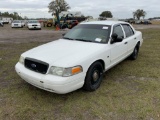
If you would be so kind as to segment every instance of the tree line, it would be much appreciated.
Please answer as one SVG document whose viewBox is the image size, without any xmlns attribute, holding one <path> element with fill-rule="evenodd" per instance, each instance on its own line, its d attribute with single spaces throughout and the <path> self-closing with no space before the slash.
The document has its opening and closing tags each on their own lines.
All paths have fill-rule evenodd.
<svg viewBox="0 0 160 120">
<path fill-rule="evenodd" d="M 7 12 L 2 12 L 4 13 L 0 12 L 0 18 L 1 16 L 6 17 L 10 17 L 14 19 L 15 20 L 19 20 L 28 19 L 26 16 L 23 18 L 16 12 L 11 13 Z"/>
<path fill-rule="evenodd" d="M 49 7 L 49 13 L 52 13 L 52 15 L 55 15 L 59 21 L 59 13 L 63 11 L 68 11 L 66 10 L 70 9 L 70 7 L 68 3 L 64 0 L 52 0 L 49 4 L 48 9 Z M 140 20 L 141 17 L 145 18 L 143 17 L 145 17 L 147 13 L 142 9 L 140 9 L 136 10 L 136 11 L 131 14 L 133 14 L 133 18 L 139 20 Z M 101 17 L 112 18 L 113 16 L 111 12 L 112 11 L 104 11 L 98 16 Z"/>
<path fill-rule="evenodd" d="M 70 7 L 68 3 L 64 0 L 52 0 L 49 4 L 48 6 L 49 10 L 48 12 L 51 13 L 51 14 L 56 16 L 58 21 L 59 21 L 59 13 L 61 13 L 63 11 L 68 11 L 66 10 L 70 9 Z M 20 20 L 24 19 L 28 19 L 26 16 L 23 18 L 16 12 L 11 13 L 7 12 L 1 13 L 3 12 L 0 12 L 0 16 L 9 17 L 13 18 L 14 19 L 20 19 Z M 142 9 L 139 9 L 134 12 L 133 13 L 133 18 L 139 20 L 140 20 L 141 17 L 145 18 L 143 17 L 145 17 L 147 13 Z M 101 17 L 108 18 L 112 18 L 113 16 L 111 12 L 112 11 L 104 11 L 98 16 Z M 94 17 L 90 16 L 91 17 L 93 18 Z"/>
</svg>

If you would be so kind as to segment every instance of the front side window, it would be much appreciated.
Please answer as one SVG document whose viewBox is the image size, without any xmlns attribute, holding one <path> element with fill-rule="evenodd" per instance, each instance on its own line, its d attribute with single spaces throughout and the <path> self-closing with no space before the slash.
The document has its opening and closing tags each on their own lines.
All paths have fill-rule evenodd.
<svg viewBox="0 0 160 120">
<path fill-rule="evenodd" d="M 124 38 L 124 34 L 121 26 L 119 25 L 118 25 L 114 27 L 113 32 L 114 33 L 116 33 L 117 34 L 119 38 Z"/>
<path fill-rule="evenodd" d="M 85 42 L 89 42 L 104 43 L 108 43 L 110 33 L 110 29 L 111 27 L 106 25 L 102 25 L 90 24 L 81 24 L 79 25 L 78 25 L 72 29 L 63 37 L 64 39 L 73 40 L 81 41 Z"/>
</svg>

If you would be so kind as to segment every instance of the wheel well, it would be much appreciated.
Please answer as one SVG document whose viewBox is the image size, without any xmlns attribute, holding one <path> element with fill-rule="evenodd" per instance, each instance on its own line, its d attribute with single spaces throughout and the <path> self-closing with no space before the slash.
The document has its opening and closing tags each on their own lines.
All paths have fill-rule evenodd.
<svg viewBox="0 0 160 120">
<path fill-rule="evenodd" d="M 102 64 L 103 68 L 104 71 L 105 67 L 105 62 L 101 59 L 94 62 L 95 63 L 96 62 L 100 62 Z M 93 63 L 92 63 L 92 64 L 93 64 Z"/>
<path fill-rule="evenodd" d="M 138 51 L 140 46 L 140 42 L 139 40 L 136 46 L 137 48 L 138 46 Z"/>
</svg>

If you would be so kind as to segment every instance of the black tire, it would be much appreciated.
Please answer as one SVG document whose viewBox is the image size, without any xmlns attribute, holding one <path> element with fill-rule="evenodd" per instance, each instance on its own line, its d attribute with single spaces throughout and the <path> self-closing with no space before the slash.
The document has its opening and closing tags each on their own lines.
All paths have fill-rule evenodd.
<svg viewBox="0 0 160 120">
<path fill-rule="evenodd" d="M 47 26 L 48 27 L 52 27 L 52 23 L 48 23 Z"/>
<path fill-rule="evenodd" d="M 133 53 L 130 55 L 130 59 L 132 60 L 136 60 L 138 56 L 139 50 L 139 42 L 134 49 Z"/>
<path fill-rule="evenodd" d="M 86 76 L 85 81 L 83 88 L 84 90 L 89 91 L 94 91 L 99 88 L 100 85 L 102 81 L 103 77 L 103 67 L 101 63 L 100 62 L 96 62 L 92 64 L 89 69 Z"/>
</svg>

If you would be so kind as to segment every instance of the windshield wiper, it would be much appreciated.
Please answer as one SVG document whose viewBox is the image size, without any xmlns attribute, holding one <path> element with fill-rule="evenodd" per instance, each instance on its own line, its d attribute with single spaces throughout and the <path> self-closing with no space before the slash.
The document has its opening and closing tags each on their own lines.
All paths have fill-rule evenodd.
<svg viewBox="0 0 160 120">
<path fill-rule="evenodd" d="M 71 40 L 75 40 L 74 39 L 66 37 L 62 37 L 65 39 Z"/>
<path fill-rule="evenodd" d="M 86 42 L 93 42 L 95 41 L 90 40 L 78 39 L 74 39 L 76 40 Z"/>
</svg>

